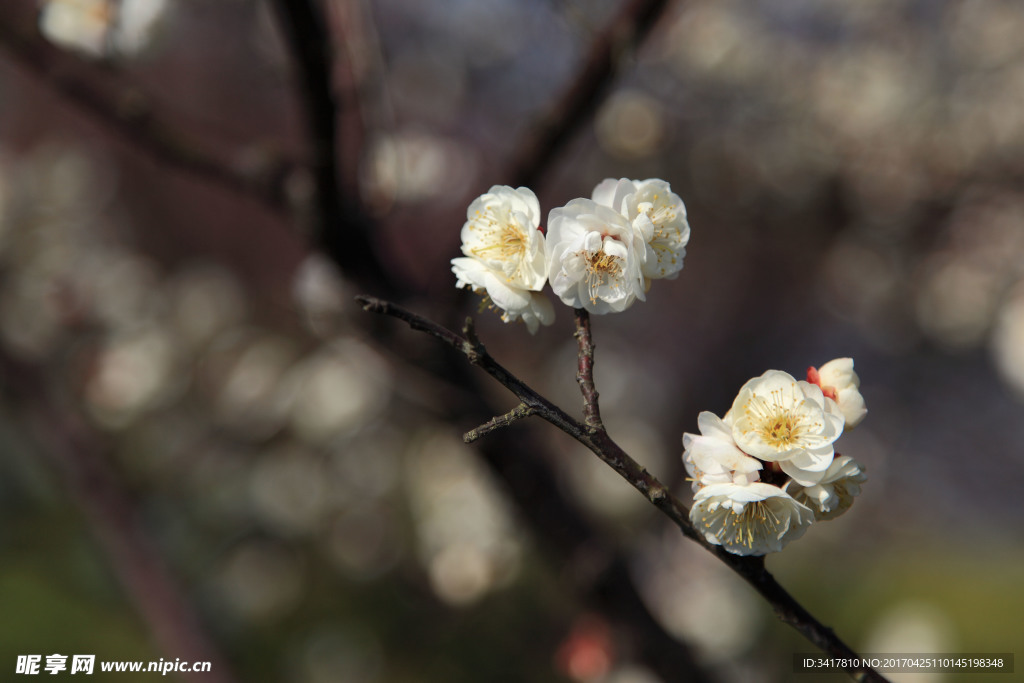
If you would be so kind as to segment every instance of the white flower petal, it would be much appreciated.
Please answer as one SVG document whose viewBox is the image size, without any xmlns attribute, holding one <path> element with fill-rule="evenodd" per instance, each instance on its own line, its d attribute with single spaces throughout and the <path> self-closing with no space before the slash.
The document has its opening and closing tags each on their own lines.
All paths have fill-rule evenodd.
<svg viewBox="0 0 1024 683">
<path fill-rule="evenodd" d="M 823 390 L 834 398 L 844 418 L 846 427 L 851 428 L 860 423 L 866 415 L 867 411 L 864 399 L 859 390 L 860 380 L 854 369 L 854 362 L 852 358 L 839 358 L 828 362 L 817 369 L 811 368 L 808 373 L 808 377 L 816 376 L 818 382 Z"/>
<path fill-rule="evenodd" d="M 812 508 L 817 520 L 821 521 L 835 518 L 845 512 L 852 504 L 854 497 L 860 493 L 860 486 L 867 478 L 861 465 L 848 456 L 837 456 L 831 465 L 822 475 L 819 481 L 810 485 L 803 485 L 795 480 L 787 484 L 785 488 L 794 498 Z"/>
<path fill-rule="evenodd" d="M 694 491 L 711 484 L 726 483 L 749 484 L 759 479 L 758 471 L 762 469 L 762 463 L 744 453 L 737 447 L 727 426 L 715 414 L 704 411 L 698 418 L 698 425 L 701 431 L 701 436 L 687 433 L 683 435 L 684 452 L 683 459 L 686 470 L 693 480 L 692 484 Z"/>
<path fill-rule="evenodd" d="M 490 269 L 482 262 L 476 259 L 464 257 L 460 257 L 451 260 L 452 268 L 452 272 L 456 275 L 457 281 L 456 285 L 458 289 L 469 286 L 476 290 L 485 288 L 486 276 Z"/>
<path fill-rule="evenodd" d="M 518 311 L 529 305 L 533 292 L 527 290 L 509 286 L 500 275 L 496 274 L 492 271 L 487 271 L 484 277 L 485 287 L 492 302 L 499 308 L 506 311 Z"/>
<path fill-rule="evenodd" d="M 778 487 L 766 483 L 757 482 L 744 486 L 728 483 L 708 485 L 696 493 L 689 519 L 710 543 L 723 546 L 728 552 L 740 555 L 762 555 L 780 550 L 789 542 L 801 536 L 814 520 L 813 511 Z"/>
<path fill-rule="evenodd" d="M 706 436 L 732 441 L 732 432 L 731 427 L 715 414 L 709 411 L 702 411 L 698 416 L 698 426 L 702 434 Z"/>
<path fill-rule="evenodd" d="M 859 386 L 859 378 L 854 371 L 854 362 L 852 358 L 838 358 L 830 361 L 821 366 L 818 370 L 823 385 L 829 386 L 840 387 L 851 385 L 855 387 Z"/>
<path fill-rule="evenodd" d="M 623 178 L 616 180 L 609 177 L 598 184 L 592 193 L 592 200 L 599 204 L 606 206 L 620 213 L 625 214 L 627 197 L 637 192 L 637 186 L 633 181 Z"/>
<path fill-rule="evenodd" d="M 537 292 L 530 292 L 530 300 L 527 306 L 523 309 L 517 312 L 521 317 L 531 334 L 536 333 L 539 323 L 548 326 L 554 322 L 555 314 L 553 306 L 548 298 L 542 294 Z M 510 316 L 510 320 L 513 312 L 509 311 L 506 315 Z"/>
<path fill-rule="evenodd" d="M 821 480 L 832 463 L 834 458 L 834 452 L 831 446 L 818 449 L 810 449 L 799 452 L 789 459 L 779 462 L 782 471 L 799 483 L 806 486 L 812 485 Z"/>
</svg>

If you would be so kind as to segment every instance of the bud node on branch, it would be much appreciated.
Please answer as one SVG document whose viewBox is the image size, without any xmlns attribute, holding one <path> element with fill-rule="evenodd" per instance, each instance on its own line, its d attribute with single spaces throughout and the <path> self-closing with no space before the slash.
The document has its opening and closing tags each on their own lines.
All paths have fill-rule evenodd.
<svg viewBox="0 0 1024 683">
<path fill-rule="evenodd" d="M 465 443 L 471 443 L 497 429 L 509 426 L 515 421 L 537 414 L 537 409 L 524 403 L 520 404 L 507 413 L 493 418 L 486 423 L 465 433 L 463 438 Z"/>
</svg>

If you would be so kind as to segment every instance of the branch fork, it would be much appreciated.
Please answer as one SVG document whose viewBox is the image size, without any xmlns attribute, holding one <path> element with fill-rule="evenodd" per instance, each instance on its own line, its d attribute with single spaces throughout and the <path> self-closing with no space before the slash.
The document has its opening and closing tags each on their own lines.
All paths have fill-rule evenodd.
<svg viewBox="0 0 1024 683">
<path fill-rule="evenodd" d="M 521 402 L 515 408 L 466 433 L 463 440 L 469 443 L 531 415 L 537 415 L 587 447 L 626 480 L 677 526 L 684 535 L 701 545 L 749 583 L 769 602 L 780 620 L 792 626 L 814 644 L 830 655 L 849 662 L 846 672 L 855 680 L 876 683 L 888 680 L 875 670 L 865 665 L 856 652 L 838 638 L 832 629 L 821 623 L 791 596 L 765 568 L 764 558 L 732 555 L 719 546 L 711 545 L 689 520 L 689 509 L 667 487 L 632 458 L 609 436 L 601 421 L 596 390 L 593 380 L 593 341 L 590 333 L 589 314 L 583 309 L 575 309 L 576 332 L 579 348 L 577 378 L 584 400 L 584 422 L 570 416 L 502 366 L 488 353 L 476 335 L 471 318 L 466 320 L 462 336 L 432 321 L 393 303 L 372 297 L 360 295 L 355 298 L 365 310 L 394 317 L 405 322 L 413 329 L 434 336 L 460 352 L 474 365 L 480 368 L 512 392 Z"/>
</svg>

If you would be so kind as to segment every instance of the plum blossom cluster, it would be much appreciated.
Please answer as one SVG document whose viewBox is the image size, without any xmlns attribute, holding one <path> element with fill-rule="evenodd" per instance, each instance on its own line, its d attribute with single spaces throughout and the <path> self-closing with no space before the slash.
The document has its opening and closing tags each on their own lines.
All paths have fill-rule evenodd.
<svg viewBox="0 0 1024 683">
<path fill-rule="evenodd" d="M 698 419 L 699 434 L 683 434 L 683 461 L 693 484 L 694 500 L 689 519 L 708 541 L 738 555 L 760 555 L 781 550 L 787 543 L 801 536 L 812 522 L 833 519 L 848 510 L 866 477 L 862 466 L 848 456 L 837 454 L 833 445 L 844 430 L 856 426 L 867 413 L 852 358 L 838 358 L 818 368 L 810 367 L 805 382 L 779 370 L 770 370 L 744 384 L 728 412 L 721 418 L 710 412 L 702 412 Z"/>
<path fill-rule="evenodd" d="M 591 198 L 577 198 L 549 212 L 546 235 L 542 227 L 539 203 L 533 192 L 525 187 L 494 186 L 470 205 L 461 235 L 463 256 L 452 260 L 452 270 L 457 279 L 457 287 L 468 287 L 485 296 L 485 302 L 499 310 L 506 322 L 521 319 L 531 332 L 554 321 L 554 308 L 541 291 L 547 282 L 563 304 L 598 314 L 624 311 L 638 300 L 643 301 L 653 279 L 674 279 L 682 268 L 690 232 L 684 204 L 664 180 L 605 179 L 594 188 Z"/>
</svg>

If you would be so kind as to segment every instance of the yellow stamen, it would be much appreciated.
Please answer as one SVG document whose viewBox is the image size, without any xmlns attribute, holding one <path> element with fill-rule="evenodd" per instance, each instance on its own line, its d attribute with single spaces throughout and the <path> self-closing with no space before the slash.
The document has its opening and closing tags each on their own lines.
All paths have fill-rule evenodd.
<svg viewBox="0 0 1024 683">
<path fill-rule="evenodd" d="M 610 255 L 603 251 L 584 253 L 587 273 L 586 278 L 591 303 L 596 303 L 597 297 L 597 290 L 606 283 L 619 277 L 622 271 L 621 261 L 619 257 Z"/>
</svg>

